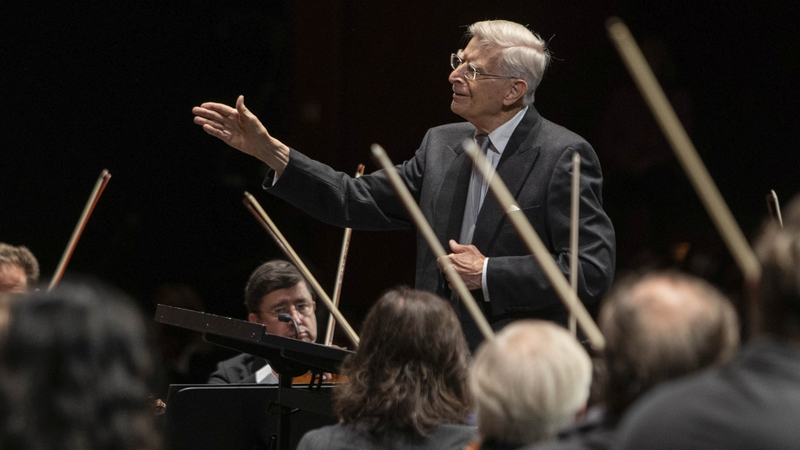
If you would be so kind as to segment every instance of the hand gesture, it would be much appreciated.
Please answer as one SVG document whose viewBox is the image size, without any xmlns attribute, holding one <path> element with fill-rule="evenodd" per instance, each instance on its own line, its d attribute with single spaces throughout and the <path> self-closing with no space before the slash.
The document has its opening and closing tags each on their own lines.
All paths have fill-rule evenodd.
<svg viewBox="0 0 800 450">
<path fill-rule="evenodd" d="M 210 102 L 204 103 L 198 107 L 194 107 L 192 111 L 195 115 L 194 122 L 202 126 L 207 133 L 220 139 L 229 145 L 266 163 L 280 175 L 288 162 L 290 151 L 288 147 L 276 139 L 271 137 L 259 119 L 246 108 L 243 96 L 240 95 L 237 100 L 235 109 L 223 104 Z"/>
</svg>

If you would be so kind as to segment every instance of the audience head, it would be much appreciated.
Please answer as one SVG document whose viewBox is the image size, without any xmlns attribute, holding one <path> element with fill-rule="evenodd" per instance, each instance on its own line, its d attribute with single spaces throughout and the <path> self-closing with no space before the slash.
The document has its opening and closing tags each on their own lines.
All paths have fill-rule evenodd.
<svg viewBox="0 0 800 450">
<path fill-rule="evenodd" d="M 606 397 L 607 412 L 617 417 L 638 397 L 661 382 L 688 374 L 730 360 L 737 350 L 739 343 L 739 323 L 733 306 L 723 294 L 704 280 L 676 272 L 664 272 L 629 278 L 618 283 L 604 301 L 600 311 L 599 326 L 606 339 L 605 356 L 608 374 Z"/>
<path fill-rule="evenodd" d="M 144 320 L 124 296 L 107 288 L 62 284 L 50 293 L 39 292 L 16 303 L 13 308 L 7 338 L 0 352 L 0 448 L 29 449 L 86 449 L 146 450 L 157 448 L 159 441 L 148 400 L 153 365 L 145 334 Z"/>
<path fill-rule="evenodd" d="M 532 444 L 553 438 L 559 428 L 572 423 L 585 406 L 589 394 L 592 368 L 590 358 L 578 341 L 563 328 L 550 322 L 531 320 L 520 320 L 512 323 L 503 329 L 493 340 L 485 342 L 477 352 L 472 370 L 471 383 L 476 409 L 479 432 L 482 440 L 513 446 Z"/>
<path fill-rule="evenodd" d="M 400 287 L 384 294 L 369 311 L 363 324 L 360 343 L 356 353 L 345 360 L 341 372 L 350 381 L 340 387 L 334 396 L 334 409 L 343 423 L 367 428 L 375 434 L 390 430 L 406 431 L 419 436 L 425 436 L 437 425 L 445 423 L 464 423 L 470 411 L 470 396 L 467 383 L 467 366 L 468 350 L 457 316 L 447 302 L 431 293 Z"/>
<path fill-rule="evenodd" d="M 252 273 L 245 289 L 245 304 L 248 310 L 248 321 L 264 324 L 268 333 L 286 337 L 295 338 L 295 332 L 293 323 L 279 321 L 278 315 L 284 313 L 291 315 L 297 324 L 299 339 L 308 342 L 315 342 L 317 337 L 316 309 L 315 298 L 307 283 L 296 267 L 287 261 L 279 260 L 273 260 L 261 265 Z"/>
<path fill-rule="evenodd" d="M 476 39 L 481 46 L 498 50 L 500 54 L 497 67 L 499 73 L 508 76 L 514 76 L 524 80 L 527 84 L 528 88 L 523 98 L 523 106 L 533 104 L 535 91 L 542 80 L 544 73 L 550 62 L 550 54 L 544 40 L 521 24 L 503 20 L 486 21 L 476 22 L 468 27 L 467 36 Z"/>
<path fill-rule="evenodd" d="M 754 249 L 762 267 L 762 276 L 755 293 L 755 307 L 752 312 L 758 319 L 757 328 L 760 333 L 791 340 L 800 340 L 800 196 L 796 196 L 783 211 L 783 228 L 775 221 L 768 222 L 754 245 Z"/>
<path fill-rule="evenodd" d="M 0 243 L 0 294 L 24 294 L 33 288 L 38 282 L 40 272 L 38 262 L 29 249 L 23 246 L 16 247 L 4 243 Z"/>
</svg>

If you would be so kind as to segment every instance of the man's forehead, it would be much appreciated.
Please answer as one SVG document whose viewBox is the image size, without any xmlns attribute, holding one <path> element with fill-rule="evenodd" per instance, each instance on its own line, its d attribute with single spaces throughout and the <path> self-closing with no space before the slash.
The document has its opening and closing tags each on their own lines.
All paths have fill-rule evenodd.
<svg viewBox="0 0 800 450">
<path fill-rule="evenodd" d="M 493 63 L 499 56 L 499 50 L 496 48 L 491 46 L 481 45 L 478 43 L 477 38 L 472 38 L 466 48 L 458 50 L 457 55 L 466 61 L 471 62 L 477 65 L 482 64 L 484 65 Z"/>
</svg>

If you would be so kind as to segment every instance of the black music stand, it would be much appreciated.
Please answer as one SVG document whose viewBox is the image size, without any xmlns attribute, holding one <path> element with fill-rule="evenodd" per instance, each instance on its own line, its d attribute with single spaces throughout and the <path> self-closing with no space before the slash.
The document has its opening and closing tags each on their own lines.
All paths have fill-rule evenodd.
<svg viewBox="0 0 800 450">
<path fill-rule="evenodd" d="M 293 410 L 301 410 L 315 413 L 332 415 L 329 395 L 325 395 L 321 392 L 322 380 L 322 372 L 339 373 L 339 366 L 350 351 L 273 335 L 266 333 L 265 325 L 164 305 L 158 305 L 155 318 L 158 322 L 202 332 L 206 341 L 242 352 L 265 358 L 280 375 L 276 398 L 272 404 L 281 409 L 277 419 L 277 450 L 289 450 L 292 432 L 291 419 Z M 292 377 L 304 374 L 310 371 L 313 379 L 308 389 L 292 389 Z"/>
<path fill-rule="evenodd" d="M 277 403 L 279 387 L 274 385 L 252 384 L 226 385 L 176 385 L 170 386 L 164 418 L 164 441 L 166 450 L 203 450 L 207 449 L 242 450 L 264 450 L 276 448 L 278 435 L 278 419 L 282 409 L 274 407 Z M 337 419 L 331 414 L 322 414 L 301 410 L 292 410 L 288 446 L 294 450 L 305 431 L 336 423 Z M 332 387 L 328 385 L 321 387 L 322 393 L 329 394 Z"/>
</svg>

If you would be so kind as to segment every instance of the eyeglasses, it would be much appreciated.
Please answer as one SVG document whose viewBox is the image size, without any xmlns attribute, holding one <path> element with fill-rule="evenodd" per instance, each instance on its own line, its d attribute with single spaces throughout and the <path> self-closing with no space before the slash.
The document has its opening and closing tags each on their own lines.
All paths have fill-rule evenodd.
<svg viewBox="0 0 800 450">
<path fill-rule="evenodd" d="M 466 78 L 472 81 L 476 80 L 478 76 L 496 78 L 511 79 L 515 79 L 519 77 L 497 75 L 484 73 L 479 71 L 477 67 L 472 63 L 467 63 L 465 74 Z M 465 62 L 460 55 L 456 53 L 451 53 L 451 66 L 454 70 L 459 68 Z"/>
<path fill-rule="evenodd" d="M 313 314 L 314 306 L 314 302 L 300 301 L 290 305 L 277 307 L 269 311 L 257 311 L 260 313 L 264 313 L 276 317 L 281 314 L 291 314 L 292 310 L 296 310 L 299 315 L 304 316 L 309 316 Z"/>
</svg>

